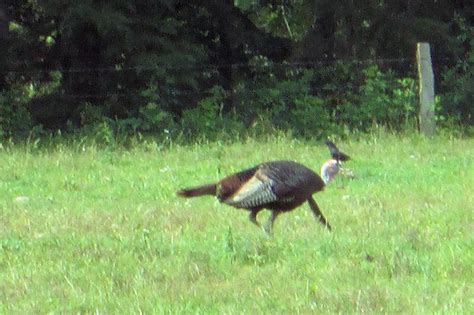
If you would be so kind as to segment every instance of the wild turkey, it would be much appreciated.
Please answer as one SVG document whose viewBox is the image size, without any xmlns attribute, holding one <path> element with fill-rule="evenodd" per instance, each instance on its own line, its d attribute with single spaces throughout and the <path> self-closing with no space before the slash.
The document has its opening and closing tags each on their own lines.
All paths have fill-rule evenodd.
<svg viewBox="0 0 474 315">
<path fill-rule="evenodd" d="M 273 161 L 260 164 L 254 167 L 223 178 L 220 182 L 180 190 L 176 194 L 183 197 L 193 197 L 205 195 L 215 195 L 219 201 L 234 207 L 250 211 L 249 217 L 250 221 L 258 226 L 257 215 L 261 210 L 266 209 L 271 210 L 271 215 L 264 228 L 267 233 L 271 233 L 274 221 L 283 212 L 291 211 L 307 201 L 315 217 L 331 231 L 331 227 L 321 212 L 311 194 L 323 190 L 325 185 L 321 177 L 303 165 L 292 161 Z"/>
</svg>

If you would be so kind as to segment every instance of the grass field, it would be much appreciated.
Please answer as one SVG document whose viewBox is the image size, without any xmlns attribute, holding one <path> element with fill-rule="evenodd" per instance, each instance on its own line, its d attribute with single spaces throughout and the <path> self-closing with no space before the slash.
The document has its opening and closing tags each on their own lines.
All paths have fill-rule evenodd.
<svg viewBox="0 0 474 315">
<path fill-rule="evenodd" d="M 233 143 L 206 143 L 186 146 L 174 145 L 163 147 L 153 141 L 143 141 L 128 148 L 109 149 L 78 142 L 53 145 L 2 145 L 0 154 L 0 313 L 10 314 L 55 313 L 168 313 L 175 314 L 388 313 L 425 313 L 474 314 L 474 140 L 443 137 L 428 140 L 421 137 L 380 134 L 337 143 L 354 159 L 346 164 L 357 175 L 354 180 L 339 178 L 314 198 L 334 228 L 330 233 L 315 220 L 306 204 L 292 212 L 280 216 L 274 227 L 274 234 L 271 238 L 248 221 L 246 212 L 222 205 L 210 197 L 183 200 L 174 196 L 178 188 L 214 181 L 225 175 L 267 160 L 280 159 L 295 159 L 319 172 L 319 167 L 329 156 L 322 142 L 304 142 L 281 136 L 265 140 L 250 139 Z M 265 221 L 269 212 L 261 212 L 258 220 Z"/>
</svg>

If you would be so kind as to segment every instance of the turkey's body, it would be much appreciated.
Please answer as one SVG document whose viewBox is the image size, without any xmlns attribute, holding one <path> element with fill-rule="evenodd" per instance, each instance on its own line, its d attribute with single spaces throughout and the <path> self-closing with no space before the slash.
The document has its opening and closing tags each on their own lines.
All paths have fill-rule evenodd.
<svg viewBox="0 0 474 315">
<path fill-rule="evenodd" d="M 210 184 L 178 191 L 178 195 L 185 197 L 191 197 L 205 195 L 215 195 L 220 201 L 236 208 L 246 209 L 250 211 L 250 220 L 258 226 L 259 222 L 255 219 L 259 211 L 266 209 L 272 210 L 272 214 L 265 229 L 270 232 L 274 221 L 280 213 L 293 210 L 306 201 L 317 218 L 330 229 L 330 226 L 322 214 L 312 196 L 313 193 L 323 190 L 324 183 L 320 176 L 301 164 L 290 161 L 274 161 L 263 163 L 257 166 L 226 177 L 215 184 Z"/>
</svg>

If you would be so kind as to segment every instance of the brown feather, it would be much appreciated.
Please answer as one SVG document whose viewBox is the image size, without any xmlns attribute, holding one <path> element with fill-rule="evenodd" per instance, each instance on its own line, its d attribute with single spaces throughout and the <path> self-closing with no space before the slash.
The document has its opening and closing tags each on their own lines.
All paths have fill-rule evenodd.
<svg viewBox="0 0 474 315">
<path fill-rule="evenodd" d="M 220 181 L 217 187 L 217 197 L 219 201 L 223 202 L 229 198 L 237 192 L 246 182 L 252 178 L 257 170 L 255 166 L 254 168 L 248 169 L 226 177 Z"/>
<path fill-rule="evenodd" d="M 186 197 L 186 198 L 199 196 L 206 195 L 215 195 L 216 193 L 216 184 L 206 184 L 208 185 L 204 185 L 192 188 L 183 189 L 177 192 L 177 195 L 182 197 Z"/>
</svg>

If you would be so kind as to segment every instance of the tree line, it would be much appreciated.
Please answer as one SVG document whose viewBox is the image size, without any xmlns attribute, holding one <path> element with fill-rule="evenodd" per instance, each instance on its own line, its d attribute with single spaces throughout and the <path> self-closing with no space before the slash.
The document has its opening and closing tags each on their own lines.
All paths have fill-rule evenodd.
<svg viewBox="0 0 474 315">
<path fill-rule="evenodd" d="M 137 1 L 5 0 L 0 5 L 0 132 L 3 137 L 27 133 L 33 130 L 78 130 L 103 126 L 126 132 L 171 132 L 195 134 L 211 134 L 226 130 L 243 131 L 253 126 L 288 129 L 305 136 L 323 136 L 327 133 L 336 133 L 343 126 L 353 130 L 365 130 L 376 122 L 397 128 L 416 118 L 415 44 L 423 40 L 432 45 L 438 98 L 437 111 L 440 122 L 473 125 L 474 4 L 470 1 L 383 0 L 377 1 L 304 0 L 259 1 L 245 0 L 207 0 L 183 1 L 177 0 Z"/>
</svg>

